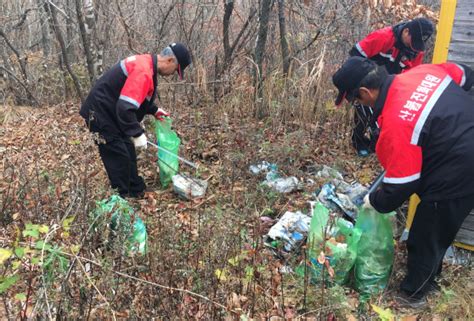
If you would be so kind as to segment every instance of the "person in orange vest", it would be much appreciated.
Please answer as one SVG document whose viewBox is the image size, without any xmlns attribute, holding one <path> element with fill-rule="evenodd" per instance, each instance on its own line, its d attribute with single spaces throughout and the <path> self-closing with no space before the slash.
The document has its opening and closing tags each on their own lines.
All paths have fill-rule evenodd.
<svg viewBox="0 0 474 321">
<path fill-rule="evenodd" d="M 472 97 L 468 93 L 474 82 L 473 72 L 468 66 L 452 63 L 436 64 L 423 64 L 397 75 L 389 75 L 386 69 L 363 57 L 350 57 L 333 76 L 333 82 L 339 91 L 336 101 L 337 105 L 344 99 L 372 107 L 380 128 L 380 135 L 374 151 L 386 173 L 380 186 L 364 198 L 364 207 L 373 208 L 380 213 L 387 213 L 396 209 L 415 192 L 421 199 L 416 211 L 407 242 L 407 273 L 400 286 L 398 300 L 401 305 L 415 308 L 426 304 L 426 294 L 438 288 L 435 277 L 441 272 L 441 264 L 447 249 L 452 243 L 463 222 L 474 207 L 474 117 Z"/>
<path fill-rule="evenodd" d="M 90 131 L 98 134 L 100 138 L 97 143 L 100 155 L 110 181 L 111 187 L 117 190 L 122 197 L 139 197 L 143 196 L 146 186 L 143 178 L 138 175 L 136 153 L 135 148 L 146 148 L 147 140 L 144 130 L 140 124 L 146 114 L 154 115 L 158 119 L 169 115 L 166 111 L 156 106 L 154 101 L 157 91 L 157 75 L 168 76 L 177 72 L 181 80 L 186 67 L 191 64 L 191 56 L 185 45 L 181 43 L 173 43 L 162 50 L 160 54 L 145 54 L 131 56 L 122 60 L 110 68 L 95 84 L 81 107 L 80 114 L 85 120 Z"/>
<path fill-rule="evenodd" d="M 379 65 L 384 66 L 389 74 L 398 74 L 410 69 L 421 64 L 424 56 L 425 45 L 427 41 L 431 36 L 434 30 L 432 23 L 427 18 L 417 18 L 410 21 L 387 27 L 377 30 L 371 33 L 363 39 L 355 44 L 349 52 L 350 56 L 358 56 L 371 59 Z M 378 126 L 373 117 L 373 112 L 370 107 L 356 104 L 354 110 L 354 125 L 351 138 L 353 146 L 357 151 L 359 156 L 365 157 L 374 151 L 375 146 L 378 135 Z"/>
</svg>

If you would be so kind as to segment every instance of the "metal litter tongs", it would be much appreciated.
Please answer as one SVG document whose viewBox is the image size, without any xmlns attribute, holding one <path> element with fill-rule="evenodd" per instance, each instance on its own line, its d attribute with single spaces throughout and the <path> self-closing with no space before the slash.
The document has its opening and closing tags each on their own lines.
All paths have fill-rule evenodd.
<svg viewBox="0 0 474 321">
<path fill-rule="evenodd" d="M 198 165 L 183 158 L 175 154 L 164 148 L 153 143 L 149 141 L 147 141 L 148 144 L 158 149 L 159 150 L 164 152 L 175 157 L 179 160 L 191 167 L 197 170 L 198 169 Z"/>
<path fill-rule="evenodd" d="M 157 150 L 162 151 L 177 158 L 179 160 L 185 164 L 195 169 L 196 171 L 198 168 L 198 164 L 194 163 L 183 158 L 160 146 L 149 141 L 147 141 L 148 144 L 156 148 Z M 196 184 L 202 188 L 204 188 L 204 187 L 200 181 L 193 178 L 192 177 L 182 173 L 179 173 L 182 177 L 191 181 Z M 174 171 L 176 171 L 176 174 L 178 174 L 178 171 L 173 168 L 163 160 L 159 159 L 159 162 L 163 163 L 166 166 Z"/>
</svg>

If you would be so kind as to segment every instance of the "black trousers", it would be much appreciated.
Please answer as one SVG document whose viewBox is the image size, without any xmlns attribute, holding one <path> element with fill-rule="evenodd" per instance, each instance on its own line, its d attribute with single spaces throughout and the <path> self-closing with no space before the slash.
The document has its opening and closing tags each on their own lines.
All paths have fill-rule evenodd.
<svg viewBox="0 0 474 321">
<path fill-rule="evenodd" d="M 121 134 L 117 129 L 109 130 L 104 130 L 96 120 L 92 119 L 84 122 L 92 133 L 98 134 L 99 138 L 95 141 L 99 149 L 99 153 L 105 168 L 112 188 L 117 190 L 121 197 L 136 197 L 141 196 L 145 190 L 146 186 L 143 178 L 138 175 L 136 151 L 134 146 L 129 137 Z"/>
<path fill-rule="evenodd" d="M 375 147 L 378 137 L 379 130 L 376 124 L 374 119 L 371 118 L 373 114 L 372 110 L 369 106 L 365 106 L 358 103 L 353 103 L 354 113 L 354 125 L 352 133 L 352 143 L 354 147 L 357 151 L 364 150 L 371 152 L 375 152 Z"/>
<path fill-rule="evenodd" d="M 474 207 L 474 194 L 470 196 L 458 199 L 433 202 L 429 202 L 421 201 L 418 206 L 415 215 L 409 234 L 407 242 L 408 257 L 407 264 L 407 274 L 400 286 L 401 290 L 414 297 L 422 297 L 430 291 L 435 283 L 435 278 L 441 271 L 442 261 L 447 249 L 453 242 L 457 233 L 465 219 Z"/>
<path fill-rule="evenodd" d="M 137 164 L 137 160 L 135 148 L 131 140 L 127 137 L 116 136 L 111 138 L 107 137 L 106 143 L 98 143 L 99 151 L 102 161 L 104 165 L 110 181 L 111 187 L 117 190 L 122 197 L 136 197 L 143 193 L 146 187 L 143 178 L 138 175 Z"/>
</svg>

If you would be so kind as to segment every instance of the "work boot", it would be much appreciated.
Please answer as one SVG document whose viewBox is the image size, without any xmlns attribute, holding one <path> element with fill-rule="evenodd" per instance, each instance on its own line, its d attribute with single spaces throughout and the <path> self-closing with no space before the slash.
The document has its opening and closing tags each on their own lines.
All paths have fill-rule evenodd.
<svg viewBox="0 0 474 321">
<path fill-rule="evenodd" d="M 398 307 L 404 308 L 417 309 L 421 309 L 427 306 L 428 302 L 426 298 L 426 295 L 418 296 L 420 295 L 410 295 L 403 291 L 399 291 L 394 297 Z"/>
<path fill-rule="evenodd" d="M 140 199 L 144 197 L 145 195 L 145 191 L 141 191 L 139 192 L 121 193 L 120 196 L 125 199 L 133 198 L 136 199 Z"/>
<path fill-rule="evenodd" d="M 433 281 L 430 281 L 427 287 L 427 294 L 437 294 L 441 292 L 441 288 L 436 281 L 432 280 Z"/>
</svg>

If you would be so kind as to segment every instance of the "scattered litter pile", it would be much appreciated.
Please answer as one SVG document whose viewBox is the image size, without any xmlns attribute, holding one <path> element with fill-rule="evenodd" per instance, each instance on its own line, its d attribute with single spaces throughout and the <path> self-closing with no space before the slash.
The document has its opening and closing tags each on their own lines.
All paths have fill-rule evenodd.
<svg viewBox="0 0 474 321">
<path fill-rule="evenodd" d="M 273 251 L 278 257 L 290 262 L 289 258 L 296 257 L 301 253 L 300 249 L 306 241 L 307 259 L 299 259 L 294 269 L 291 267 L 287 269 L 301 276 L 309 276 L 313 283 L 325 282 L 327 284 L 346 284 L 353 280 L 354 288 L 361 293 L 361 300 L 369 299 L 370 295 L 378 293 L 385 288 L 390 274 L 394 256 L 393 237 L 391 218 L 392 214 L 381 214 L 371 210 L 361 208 L 363 198 L 367 193 L 368 189 L 359 183 L 347 183 L 338 171 L 327 166 L 323 166 L 316 174 L 317 179 L 326 181 L 321 187 L 312 193 L 311 210 L 307 215 L 301 212 L 287 212 L 273 225 L 265 236 L 265 245 Z M 287 182 L 290 178 L 284 178 L 279 175 L 276 165 L 265 162 L 249 167 L 252 174 L 266 173 L 265 179 L 262 183 L 281 193 L 286 193 L 294 191 L 302 187 L 295 183 L 295 187 L 277 189 L 274 184 L 268 184 L 278 180 Z M 293 181 L 298 182 L 297 177 L 290 177 Z"/>
</svg>

